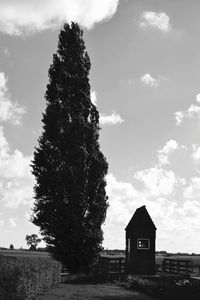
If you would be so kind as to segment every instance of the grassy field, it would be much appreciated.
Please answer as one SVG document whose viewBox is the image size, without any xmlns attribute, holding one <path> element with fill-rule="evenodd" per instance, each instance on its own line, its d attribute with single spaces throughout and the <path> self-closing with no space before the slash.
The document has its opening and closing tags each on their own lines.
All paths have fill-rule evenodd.
<svg viewBox="0 0 200 300">
<path fill-rule="evenodd" d="M 51 255 L 47 252 L 33 251 L 27 250 L 23 249 L 25 250 L 0 250 L 0 255 L 15 256 L 37 256 L 35 257 L 42 256 L 46 256 Z M 169 258 L 180 259 L 185 259 L 192 260 L 193 262 L 193 264 L 194 272 L 199 274 L 200 260 L 200 255 L 172 255 L 171 257 L 170 255 Z M 161 265 L 164 258 L 168 258 L 168 257 L 159 255 L 156 255 L 156 264 Z M 106 256 L 111 258 L 114 257 L 124 257 L 123 253 L 122 255 L 106 255 Z M 104 254 L 103 256 L 105 256 Z"/>
<path fill-rule="evenodd" d="M 24 250 L 0 250 L 0 255 L 9 256 L 47 256 L 50 254 L 47 252 L 34 251 Z"/>
<path fill-rule="evenodd" d="M 114 300 L 153 300 L 153 299 L 139 292 L 135 291 L 131 291 L 124 288 L 111 283 L 93 284 L 71 284 L 62 284 L 57 288 L 50 291 L 45 295 L 39 297 L 39 300 L 58 300 L 62 299 L 69 300 L 90 300 L 94 299 L 99 300 L 106 300 L 110 299 Z"/>
</svg>

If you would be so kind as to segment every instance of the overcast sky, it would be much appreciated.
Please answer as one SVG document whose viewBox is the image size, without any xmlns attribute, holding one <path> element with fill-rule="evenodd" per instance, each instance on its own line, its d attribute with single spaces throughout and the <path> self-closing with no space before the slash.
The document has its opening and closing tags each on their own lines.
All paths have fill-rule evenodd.
<svg viewBox="0 0 200 300">
<path fill-rule="evenodd" d="M 109 171 L 107 177 L 107 191 L 110 205 L 107 212 L 107 217 L 104 227 L 104 247 L 112 249 L 117 248 L 125 249 L 125 240 L 124 229 L 137 208 L 145 204 L 157 228 L 157 250 L 165 250 L 173 252 L 193 252 L 200 253 L 200 50 L 200 21 L 199 16 L 200 4 L 198 0 L 116 0 L 0 0 L 0 238 L 0 246 L 8 247 L 12 243 L 16 247 L 25 247 L 25 234 L 38 233 L 38 229 L 29 222 L 33 198 L 34 179 L 30 172 L 29 164 L 42 127 L 41 117 L 45 107 L 44 95 L 48 81 L 48 70 L 57 47 L 58 35 L 65 21 L 78 21 L 84 30 L 84 38 L 92 66 L 90 74 L 91 98 L 96 105 L 100 113 L 101 128 L 100 139 L 101 148 L 109 164 Z"/>
</svg>

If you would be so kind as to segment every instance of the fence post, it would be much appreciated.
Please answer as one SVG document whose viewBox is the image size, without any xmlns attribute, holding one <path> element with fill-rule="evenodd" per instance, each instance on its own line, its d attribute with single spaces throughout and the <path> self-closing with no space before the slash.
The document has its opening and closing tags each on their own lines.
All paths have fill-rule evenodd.
<svg viewBox="0 0 200 300">
<path fill-rule="evenodd" d="M 170 273 L 173 273 L 173 261 L 171 260 L 169 261 L 170 263 L 169 269 Z"/>
<path fill-rule="evenodd" d="M 180 272 L 180 261 L 177 261 L 177 274 L 181 273 Z"/>
<path fill-rule="evenodd" d="M 122 265 L 122 259 L 123 258 L 119 257 L 119 281 L 121 281 Z"/>
<path fill-rule="evenodd" d="M 188 261 L 186 261 L 186 274 L 190 273 L 188 272 L 189 270 Z"/>
<path fill-rule="evenodd" d="M 165 258 L 162 263 L 162 271 L 165 272 L 165 265 L 166 263 Z"/>
</svg>

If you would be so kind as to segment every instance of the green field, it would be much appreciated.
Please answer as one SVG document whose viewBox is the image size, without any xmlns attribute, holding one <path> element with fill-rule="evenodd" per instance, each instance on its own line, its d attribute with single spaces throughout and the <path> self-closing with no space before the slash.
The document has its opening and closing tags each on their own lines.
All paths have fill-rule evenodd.
<svg viewBox="0 0 200 300">
<path fill-rule="evenodd" d="M 47 252 L 34 251 L 24 250 L 0 250 L 0 255 L 13 256 L 37 256 L 35 257 L 42 256 L 46 256 L 51 255 Z"/>
</svg>

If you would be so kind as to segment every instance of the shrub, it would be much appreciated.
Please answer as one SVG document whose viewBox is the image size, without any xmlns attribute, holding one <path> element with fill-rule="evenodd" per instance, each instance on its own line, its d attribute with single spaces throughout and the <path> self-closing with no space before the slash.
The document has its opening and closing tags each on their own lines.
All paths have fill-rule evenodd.
<svg viewBox="0 0 200 300">
<path fill-rule="evenodd" d="M 4 256 L 0 256 L 0 300 L 32 300 L 37 299 L 37 295 L 41 294 L 45 292 L 51 287 L 55 286 L 56 284 L 60 282 L 60 278 L 61 264 L 51 259 L 51 257 L 42 257 Z"/>
<path fill-rule="evenodd" d="M 139 276 L 130 275 L 129 274 L 128 279 L 130 283 L 130 288 L 133 289 L 138 290 L 151 296 L 155 297 L 156 299 L 163 300 L 199 300 L 200 298 L 200 291 L 193 285 L 191 281 L 187 279 L 183 279 L 175 280 L 175 278 L 171 277 L 163 277 L 151 279 L 137 277 Z"/>
</svg>

